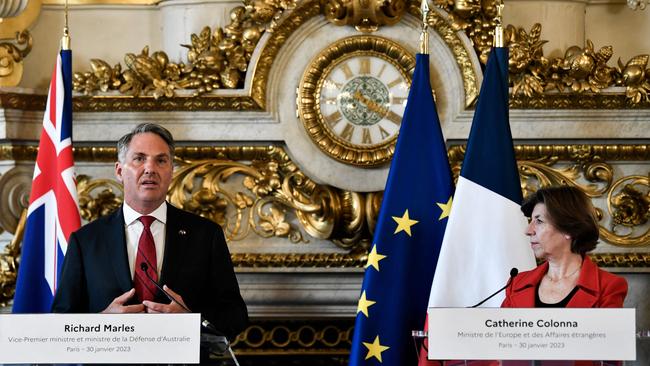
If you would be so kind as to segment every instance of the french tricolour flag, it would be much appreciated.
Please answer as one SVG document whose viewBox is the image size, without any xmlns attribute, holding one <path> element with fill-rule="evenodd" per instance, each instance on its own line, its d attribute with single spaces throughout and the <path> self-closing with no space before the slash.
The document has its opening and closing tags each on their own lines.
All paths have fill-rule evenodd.
<svg viewBox="0 0 650 366">
<path fill-rule="evenodd" d="M 508 57 L 507 48 L 492 48 L 473 121 L 450 215 L 447 225 L 429 299 L 429 307 L 466 307 L 474 305 L 500 288 L 507 282 L 511 268 L 515 267 L 520 271 L 532 269 L 535 265 L 533 254 L 524 232 L 527 222 L 519 209 L 522 199 L 520 183 L 509 124 L 508 105 Z M 499 307 L 504 297 L 503 293 L 482 305 L 486 307 Z"/>
<path fill-rule="evenodd" d="M 77 199 L 72 146 L 72 139 L 71 50 L 63 50 L 57 58 L 57 63 L 51 80 L 31 190 L 29 205 L 13 307 L 13 313 L 49 313 L 70 234 L 80 227 L 80 216 Z"/>
</svg>

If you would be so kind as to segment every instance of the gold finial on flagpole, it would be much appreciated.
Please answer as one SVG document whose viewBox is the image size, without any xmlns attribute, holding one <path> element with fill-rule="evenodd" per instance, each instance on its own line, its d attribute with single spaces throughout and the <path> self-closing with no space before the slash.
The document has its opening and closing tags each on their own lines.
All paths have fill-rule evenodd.
<svg viewBox="0 0 650 366">
<path fill-rule="evenodd" d="M 428 46 L 429 40 L 428 35 L 428 27 L 427 18 L 430 10 L 428 4 L 428 0 L 421 0 L 422 25 L 422 31 L 420 37 L 420 54 L 428 54 L 429 52 Z"/>
<path fill-rule="evenodd" d="M 493 45 L 495 47 L 504 47 L 504 37 L 502 23 L 502 14 L 504 6 L 503 1 L 500 1 L 496 6 L 497 14 L 495 18 L 496 24 L 494 32 L 494 36 Z"/>
<path fill-rule="evenodd" d="M 61 40 L 61 49 L 64 50 L 70 50 L 70 40 L 68 24 L 68 0 L 65 1 L 64 12 L 64 23 L 63 36 Z"/>
</svg>

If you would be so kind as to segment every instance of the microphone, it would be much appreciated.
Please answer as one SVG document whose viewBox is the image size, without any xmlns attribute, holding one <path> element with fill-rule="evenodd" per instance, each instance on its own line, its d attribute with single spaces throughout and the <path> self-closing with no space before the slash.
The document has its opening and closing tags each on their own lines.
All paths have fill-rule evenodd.
<svg viewBox="0 0 650 366">
<path fill-rule="evenodd" d="M 192 311 L 188 308 L 180 301 L 178 300 L 168 292 L 164 290 L 162 286 L 149 275 L 148 270 L 148 265 L 145 261 L 140 264 L 140 269 L 144 272 L 147 278 L 166 296 L 169 300 L 174 302 L 183 308 L 186 312 L 191 313 Z M 208 320 L 201 316 L 201 325 L 206 329 L 210 331 L 214 334 L 218 336 L 225 336 L 222 332 L 218 331 Z"/>
<path fill-rule="evenodd" d="M 211 353 L 221 356 L 228 352 L 235 365 L 240 366 L 230 346 L 229 339 L 210 322 L 201 315 L 201 326 L 206 332 L 201 334 L 201 346 Z M 148 265 L 145 261 L 140 264 L 140 269 L 144 272 L 146 276 L 169 300 L 174 302 L 181 306 L 187 312 L 191 313 L 192 311 L 168 292 L 164 290 L 162 286 L 149 275 L 148 270 Z"/>
<path fill-rule="evenodd" d="M 475 305 L 468 307 L 470 308 L 474 308 L 478 307 L 507 288 L 512 282 L 514 278 L 518 273 L 518 269 L 514 266 L 510 271 L 510 276 L 505 286 L 504 286 L 500 289 Z"/>
</svg>

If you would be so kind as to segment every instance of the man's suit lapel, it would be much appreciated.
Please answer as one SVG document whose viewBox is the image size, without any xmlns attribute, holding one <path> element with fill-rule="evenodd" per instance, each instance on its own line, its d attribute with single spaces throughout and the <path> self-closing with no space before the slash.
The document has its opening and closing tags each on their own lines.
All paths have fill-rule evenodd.
<svg viewBox="0 0 650 366">
<path fill-rule="evenodd" d="M 177 278 L 179 269 L 182 267 L 183 259 L 183 250 L 185 241 L 189 232 L 182 221 L 179 210 L 167 202 L 167 217 L 165 239 L 165 249 L 160 281 L 161 284 L 165 283 L 172 278 Z"/>
<path fill-rule="evenodd" d="M 120 286 L 124 292 L 130 290 L 133 286 L 128 260 L 124 219 L 122 206 L 116 212 L 112 214 L 108 228 L 104 236 L 99 240 L 106 240 L 107 256 L 107 260 L 111 261 L 114 272 Z"/>
</svg>

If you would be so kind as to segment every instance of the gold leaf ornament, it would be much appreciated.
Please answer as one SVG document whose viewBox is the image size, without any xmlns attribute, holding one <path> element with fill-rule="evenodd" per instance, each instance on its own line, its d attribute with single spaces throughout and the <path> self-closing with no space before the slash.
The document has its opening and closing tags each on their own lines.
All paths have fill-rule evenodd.
<svg viewBox="0 0 650 366">
<path fill-rule="evenodd" d="M 276 236 L 283 237 L 288 235 L 290 231 L 290 226 L 285 220 L 285 213 L 281 210 L 275 207 L 271 206 L 269 209 L 270 214 L 264 213 L 260 215 L 260 227 L 271 236 Z"/>
</svg>

